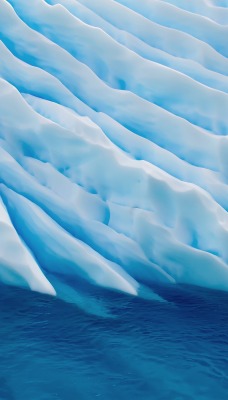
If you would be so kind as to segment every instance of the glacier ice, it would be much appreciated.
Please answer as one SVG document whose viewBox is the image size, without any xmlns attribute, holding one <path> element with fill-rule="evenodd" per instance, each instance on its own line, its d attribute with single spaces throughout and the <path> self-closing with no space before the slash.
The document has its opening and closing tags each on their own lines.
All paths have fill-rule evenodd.
<svg viewBox="0 0 228 400">
<path fill-rule="evenodd" d="M 191 284 L 228 291 L 228 41 L 228 4 L 224 1 L 195 1 L 161 0 L 136 2 L 128 0 L 32 0 L 29 8 L 26 0 L 0 0 L 0 278 L 2 282 L 27 287 L 40 292 L 67 296 L 66 292 L 79 296 L 81 281 L 135 295 L 142 295 L 147 285 L 156 290 L 157 284 Z"/>
</svg>

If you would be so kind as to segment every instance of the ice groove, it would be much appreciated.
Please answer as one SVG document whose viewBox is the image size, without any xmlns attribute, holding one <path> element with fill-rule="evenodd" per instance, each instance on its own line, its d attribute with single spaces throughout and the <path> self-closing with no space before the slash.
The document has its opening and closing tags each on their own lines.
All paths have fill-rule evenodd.
<svg viewBox="0 0 228 400">
<path fill-rule="evenodd" d="M 216 21 L 217 22 L 221 24 L 228 25 L 228 13 L 227 6 L 222 8 L 217 6 L 216 3 L 213 6 L 205 0 L 200 1 L 202 2 L 198 2 L 198 0 L 194 0 L 190 2 L 187 0 L 161 0 L 161 1 L 172 4 L 179 8 L 201 15 Z"/>
<path fill-rule="evenodd" d="M 45 0 L 49 4 L 61 4 L 72 14 L 87 24 L 100 28 L 113 38 L 118 42 L 131 50 L 132 50 L 144 58 L 166 66 L 183 73 L 200 82 L 210 87 L 223 91 L 228 92 L 228 78 L 221 74 L 209 70 L 197 63 L 191 60 L 186 60 L 182 58 L 171 55 L 159 49 L 150 46 L 135 36 L 125 31 L 119 29 L 114 26 L 77 1 L 61 0 Z"/>
<path fill-rule="evenodd" d="M 97 31 L 95 36 L 93 31 L 88 33 L 88 26 L 83 26 L 80 22 L 79 27 L 72 36 L 79 36 L 78 48 L 85 49 L 85 54 L 78 54 L 79 61 L 68 56 L 70 68 L 77 68 L 78 72 L 75 76 L 75 90 L 80 91 L 80 98 L 84 100 L 88 90 L 86 76 L 92 80 L 96 90 L 100 92 L 102 97 L 97 105 L 100 103 L 99 111 L 104 111 L 104 105 L 103 96 L 110 99 L 110 103 L 117 102 L 116 97 L 121 98 L 123 102 L 127 96 L 134 102 L 138 100 L 132 95 L 134 93 L 141 98 L 145 99 L 178 116 L 186 118 L 190 122 L 195 124 L 197 118 L 199 126 L 223 135 L 227 134 L 227 124 L 223 122 L 225 110 L 228 106 L 228 95 L 219 91 L 214 94 L 214 90 L 199 84 L 195 81 L 165 67 L 159 67 L 156 63 L 134 58 L 139 56 L 131 52 L 124 61 L 124 49 L 113 41 L 110 43 L 111 38 L 104 41 L 104 45 L 111 48 L 113 54 L 121 60 L 123 60 L 123 64 L 114 62 L 111 55 L 97 62 L 96 55 L 102 53 L 103 37 L 98 40 L 99 36 Z M 38 58 L 35 54 L 32 61 L 49 72 L 60 78 L 65 85 L 69 88 L 69 68 L 64 67 L 64 78 L 60 70 L 60 64 L 56 59 L 56 66 L 54 70 L 53 67 L 51 57 L 57 57 L 57 53 L 62 54 L 59 47 L 53 48 L 49 42 L 43 42 L 38 33 L 32 32 L 24 26 L 19 24 L 19 28 L 28 39 L 26 40 L 22 38 L 19 46 L 23 46 L 23 40 L 27 48 L 34 54 L 33 47 L 31 40 L 39 41 L 45 51 L 50 53 L 49 60 L 44 60 L 41 54 Z M 91 74 L 81 62 L 91 54 L 92 48 L 96 49 L 95 54 L 95 59 L 91 61 L 95 73 L 101 71 L 100 78 L 105 79 L 105 82 L 117 89 L 121 89 L 123 84 L 126 91 L 119 93 L 114 91 Z M 15 47 L 15 36 L 11 28 L 6 31 L 10 36 Z M 175 90 L 176 85 L 181 87 L 178 99 L 176 99 Z M 129 76 L 127 72 L 120 74 L 119 70 L 128 71 L 131 66 L 133 74 Z M 202 104 L 207 100 L 208 104 L 208 111 L 202 110 Z M 30 62 L 30 55 L 23 53 L 25 61 Z M 17 24 L 17 19 L 13 16 L 12 23 Z M 86 43 L 91 43 L 92 47 L 87 49 Z M 95 107 L 93 99 L 89 105 Z M 136 66 L 141 63 L 140 72 Z M 197 85 L 197 96 L 193 95 L 196 91 L 195 85 Z M 189 94 L 188 98 L 185 97 L 186 90 Z M 215 106 L 214 97 L 216 97 L 216 108 Z M 84 40 L 89 34 L 87 42 Z M 99 47 L 96 50 L 97 42 Z M 18 49 L 15 49 L 18 56 Z M 163 83 L 163 90 L 160 84 Z M 62 37 L 61 30 L 59 36 Z M 111 103 L 109 107 L 112 111 Z M 75 28 L 78 24 L 75 22 Z M 95 41 L 92 40 L 96 37 Z"/>
</svg>

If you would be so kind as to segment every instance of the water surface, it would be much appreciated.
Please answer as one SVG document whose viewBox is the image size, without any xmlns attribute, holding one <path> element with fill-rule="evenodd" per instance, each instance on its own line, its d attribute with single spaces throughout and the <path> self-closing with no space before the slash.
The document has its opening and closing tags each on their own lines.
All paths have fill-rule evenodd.
<svg viewBox="0 0 228 400">
<path fill-rule="evenodd" d="M 117 293 L 108 292 L 104 295 L 98 291 L 93 294 L 97 302 L 108 306 L 110 317 L 91 315 L 74 304 L 70 304 L 55 298 L 14 288 L 2 286 L 0 296 L 0 357 L 1 361 L 0 380 L 0 400 L 72 400 L 76 399 L 83 400 L 98 399 L 113 400 L 152 400 L 226 400 L 228 396 L 228 293 L 210 291 L 188 287 L 176 289 L 166 287 L 161 294 L 169 301 L 163 303 L 139 298 L 134 298 Z"/>
</svg>

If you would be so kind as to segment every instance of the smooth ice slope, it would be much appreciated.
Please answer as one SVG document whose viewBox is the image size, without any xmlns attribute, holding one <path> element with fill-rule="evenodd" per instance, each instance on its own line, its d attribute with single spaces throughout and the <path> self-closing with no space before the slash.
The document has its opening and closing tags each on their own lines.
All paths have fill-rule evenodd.
<svg viewBox="0 0 228 400">
<path fill-rule="evenodd" d="M 106 0 L 32 0 L 29 8 L 26 0 L 0 0 L 0 279 L 5 283 L 28 287 L 34 290 L 67 297 L 67 291 L 77 298 L 83 285 L 97 285 L 135 295 L 159 297 L 147 290 L 146 286 L 156 289 L 157 285 L 183 283 L 228 290 L 228 41 L 228 4 L 202 2 Z"/>
</svg>

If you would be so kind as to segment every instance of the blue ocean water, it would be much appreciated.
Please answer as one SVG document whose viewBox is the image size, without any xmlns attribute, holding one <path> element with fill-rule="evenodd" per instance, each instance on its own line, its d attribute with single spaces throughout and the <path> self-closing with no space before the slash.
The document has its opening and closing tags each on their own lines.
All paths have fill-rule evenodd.
<svg viewBox="0 0 228 400">
<path fill-rule="evenodd" d="M 0 295 L 0 358 L 1 362 L 0 377 L 0 400 L 76 400 L 104 399 L 109 400 L 152 400 L 227 400 L 228 394 L 228 294 L 191 287 L 172 288 L 167 287 L 159 290 L 167 302 L 160 302 L 109 292 L 105 295 L 96 291 L 94 295 L 97 301 L 105 302 L 110 311 L 110 317 L 99 317 L 82 310 L 74 304 L 67 303 L 59 299 L 2 285 Z"/>
</svg>

